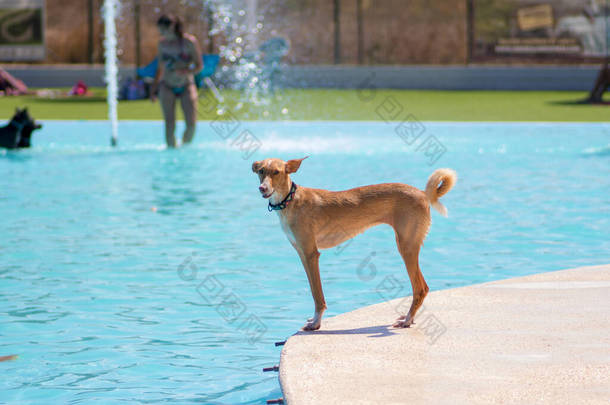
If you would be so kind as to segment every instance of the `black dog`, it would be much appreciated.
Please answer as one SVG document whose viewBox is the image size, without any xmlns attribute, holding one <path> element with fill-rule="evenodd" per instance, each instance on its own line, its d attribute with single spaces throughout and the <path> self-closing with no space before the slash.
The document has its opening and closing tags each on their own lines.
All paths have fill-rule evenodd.
<svg viewBox="0 0 610 405">
<path fill-rule="evenodd" d="M 33 131 L 42 128 L 42 125 L 38 124 L 29 114 L 26 107 L 24 110 L 17 109 L 15 114 L 7 125 L 3 127 L 0 127 L 0 147 L 9 149 L 22 148 L 26 148 L 31 146 L 31 136 Z"/>
<path fill-rule="evenodd" d="M 25 113 L 27 120 L 21 132 L 21 136 L 18 144 L 18 148 L 29 148 L 31 145 L 31 137 L 34 130 L 42 129 L 42 124 L 37 123 L 34 118 L 30 116 L 26 108 L 22 111 Z"/>
</svg>

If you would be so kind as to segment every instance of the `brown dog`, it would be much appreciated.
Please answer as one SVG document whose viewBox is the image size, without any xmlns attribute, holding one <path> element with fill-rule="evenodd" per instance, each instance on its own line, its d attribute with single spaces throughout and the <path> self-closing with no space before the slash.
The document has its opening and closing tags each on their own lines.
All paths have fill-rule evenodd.
<svg viewBox="0 0 610 405">
<path fill-rule="evenodd" d="M 321 282 L 318 261 L 320 254 L 318 249 L 332 248 L 374 226 L 387 223 L 394 229 L 398 248 L 407 268 L 413 291 L 413 300 L 408 314 L 397 319 L 393 327 L 409 327 L 429 290 L 418 264 L 418 255 L 430 225 L 430 204 L 446 217 L 447 211 L 438 199 L 452 188 L 458 176 L 452 169 L 438 169 L 429 177 L 425 192 L 411 186 L 399 183 L 389 183 L 365 186 L 338 192 L 296 186 L 290 179 L 290 175 L 298 170 L 304 158 L 286 161 L 271 158 L 252 163 L 252 171 L 258 174 L 260 181 L 259 190 L 264 198 L 269 198 L 269 210 L 277 210 L 283 230 L 298 254 L 306 271 L 315 305 L 315 315 L 304 325 L 303 330 L 316 330 L 320 328 L 323 313 L 326 308 Z"/>
</svg>

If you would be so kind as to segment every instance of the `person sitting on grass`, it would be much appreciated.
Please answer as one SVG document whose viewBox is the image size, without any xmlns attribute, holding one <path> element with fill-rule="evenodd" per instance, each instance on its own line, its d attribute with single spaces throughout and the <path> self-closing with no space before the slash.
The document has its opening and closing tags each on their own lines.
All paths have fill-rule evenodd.
<svg viewBox="0 0 610 405">
<path fill-rule="evenodd" d="M 180 99 L 186 125 L 182 141 L 183 145 L 191 142 L 194 136 L 196 121 L 198 95 L 194 77 L 203 67 L 201 53 L 196 37 L 182 32 L 182 24 L 179 18 L 171 15 L 163 15 L 158 19 L 157 24 L 161 37 L 158 46 L 158 67 L 150 93 L 151 101 L 155 102 L 157 95 L 157 90 L 165 122 L 165 133 L 167 145 L 172 148 L 176 146 L 175 131 L 175 107 L 176 99 Z"/>
</svg>

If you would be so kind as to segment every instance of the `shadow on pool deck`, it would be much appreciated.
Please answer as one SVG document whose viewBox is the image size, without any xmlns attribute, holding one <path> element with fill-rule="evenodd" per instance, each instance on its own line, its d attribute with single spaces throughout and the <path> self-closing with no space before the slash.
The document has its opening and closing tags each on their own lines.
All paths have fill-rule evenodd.
<svg viewBox="0 0 610 405">
<path fill-rule="evenodd" d="M 351 329 L 329 330 L 325 330 L 323 329 L 315 331 L 308 332 L 304 331 L 300 331 L 295 334 L 295 336 L 302 335 L 340 335 L 363 334 L 372 334 L 368 337 L 376 338 L 389 336 L 397 334 L 392 331 L 392 326 L 388 324 L 389 325 L 382 325 L 358 328 Z"/>
</svg>

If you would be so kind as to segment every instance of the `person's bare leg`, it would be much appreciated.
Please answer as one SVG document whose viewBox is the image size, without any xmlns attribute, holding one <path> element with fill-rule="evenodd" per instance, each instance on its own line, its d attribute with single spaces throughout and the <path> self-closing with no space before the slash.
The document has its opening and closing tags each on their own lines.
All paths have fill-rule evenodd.
<svg viewBox="0 0 610 405">
<path fill-rule="evenodd" d="M 171 89 L 164 85 L 161 85 L 159 91 L 159 100 L 161 105 L 165 123 L 165 134 L 167 146 L 172 148 L 176 148 L 176 141 L 174 133 L 175 131 L 175 103 L 176 97 Z"/>
<path fill-rule="evenodd" d="M 193 139 L 195 133 L 198 95 L 196 86 L 194 84 L 188 86 L 182 94 L 180 98 L 185 120 L 186 127 L 183 136 L 183 145 L 190 143 Z"/>
</svg>

